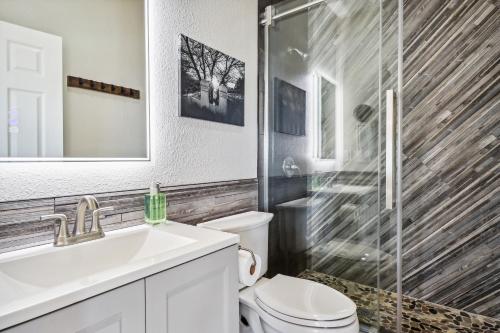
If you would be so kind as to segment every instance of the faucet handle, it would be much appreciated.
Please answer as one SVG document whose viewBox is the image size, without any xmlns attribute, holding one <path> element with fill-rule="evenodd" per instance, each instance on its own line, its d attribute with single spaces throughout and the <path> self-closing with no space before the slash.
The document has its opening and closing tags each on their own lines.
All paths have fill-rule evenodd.
<svg viewBox="0 0 500 333">
<path fill-rule="evenodd" d="M 68 222 L 66 215 L 62 214 L 52 214 L 48 215 L 44 215 L 40 216 L 40 221 L 55 220 L 54 233 L 54 246 L 58 246 L 67 245 L 68 239 L 69 239 Z M 59 222 L 59 229 L 56 231 L 56 227 Z"/>
<path fill-rule="evenodd" d="M 102 228 L 100 224 L 100 214 L 106 211 L 113 211 L 115 207 L 111 206 L 108 206 L 110 207 L 104 207 L 93 210 L 92 215 L 92 223 L 91 227 L 90 232 L 102 232 L 103 234 Z"/>
</svg>

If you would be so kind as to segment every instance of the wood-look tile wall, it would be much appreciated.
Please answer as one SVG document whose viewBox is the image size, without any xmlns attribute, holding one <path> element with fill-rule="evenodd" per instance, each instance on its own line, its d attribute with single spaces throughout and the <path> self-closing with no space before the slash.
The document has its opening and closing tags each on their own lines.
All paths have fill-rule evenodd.
<svg viewBox="0 0 500 333">
<path fill-rule="evenodd" d="M 257 209 L 258 197 L 257 180 L 253 179 L 202 184 L 162 187 L 161 191 L 167 194 L 167 206 L 168 219 L 178 222 L 193 224 L 229 215 Z M 70 231 L 75 218 L 76 205 L 81 195 L 75 196 L 60 197 L 8 202 L 0 202 L 0 253 L 42 244 L 53 242 L 53 221 L 40 221 L 39 217 L 44 214 L 63 213 L 67 215 L 71 223 Z M 105 231 L 112 230 L 142 224 L 144 215 L 144 194 L 149 193 L 147 189 L 94 194 L 102 207 L 113 206 L 116 210 L 105 213 L 105 217 L 101 221 Z"/>
<path fill-rule="evenodd" d="M 403 287 L 405 294 L 428 301 L 500 319 L 499 249 L 500 211 L 499 135 L 500 131 L 500 2 L 493 0 L 405 0 L 404 5 L 404 108 L 403 141 L 404 148 L 403 185 L 404 238 Z"/>
</svg>

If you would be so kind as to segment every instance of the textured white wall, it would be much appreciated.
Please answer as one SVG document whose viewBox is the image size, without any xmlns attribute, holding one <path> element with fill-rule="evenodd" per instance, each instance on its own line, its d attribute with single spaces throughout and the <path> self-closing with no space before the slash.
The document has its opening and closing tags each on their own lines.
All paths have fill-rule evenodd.
<svg viewBox="0 0 500 333">
<path fill-rule="evenodd" d="M 151 151 L 151 162 L 80 162 L 0 163 L 0 201 L 122 190 L 147 187 L 151 181 L 159 181 L 166 185 L 196 183 L 256 177 L 257 149 L 257 34 L 258 25 L 257 0 L 167 0 L 150 0 L 150 65 Z M 246 62 L 245 101 L 245 127 L 240 127 L 186 118 L 178 118 L 178 36 L 180 32 Z"/>
</svg>

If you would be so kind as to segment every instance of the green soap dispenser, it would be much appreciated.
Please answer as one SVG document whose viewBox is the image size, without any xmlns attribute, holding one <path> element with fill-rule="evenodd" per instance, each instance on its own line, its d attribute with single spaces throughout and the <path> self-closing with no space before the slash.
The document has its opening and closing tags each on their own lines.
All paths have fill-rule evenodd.
<svg viewBox="0 0 500 333">
<path fill-rule="evenodd" d="M 156 224 L 161 223 L 166 221 L 166 197 L 165 193 L 160 193 L 160 183 L 152 183 L 150 189 L 150 194 L 145 194 L 145 221 L 150 224 Z"/>
</svg>

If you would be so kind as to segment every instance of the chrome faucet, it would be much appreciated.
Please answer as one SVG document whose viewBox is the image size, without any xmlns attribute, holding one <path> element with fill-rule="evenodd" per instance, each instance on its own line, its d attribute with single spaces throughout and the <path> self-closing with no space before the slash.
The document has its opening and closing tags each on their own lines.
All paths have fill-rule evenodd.
<svg viewBox="0 0 500 333">
<path fill-rule="evenodd" d="M 56 214 L 44 215 L 40 217 L 40 221 L 51 220 L 56 220 L 54 228 L 54 246 L 59 247 L 80 243 L 104 237 L 105 235 L 100 223 L 100 217 L 102 212 L 114 210 L 114 207 L 107 207 L 99 208 L 99 205 L 95 197 L 91 196 L 84 196 L 78 201 L 76 218 L 72 234 L 70 235 L 68 231 L 68 220 L 65 214 Z M 86 231 L 85 224 L 85 214 L 88 208 L 92 210 L 92 222 L 90 230 Z M 57 228 L 57 224 L 59 224 L 59 228 Z"/>
</svg>

